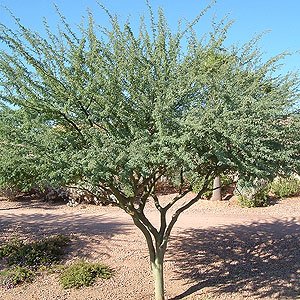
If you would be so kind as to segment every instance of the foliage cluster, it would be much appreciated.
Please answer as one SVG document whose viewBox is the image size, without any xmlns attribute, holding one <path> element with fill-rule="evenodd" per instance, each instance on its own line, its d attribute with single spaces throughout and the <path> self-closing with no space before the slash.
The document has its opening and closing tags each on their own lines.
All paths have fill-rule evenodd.
<svg viewBox="0 0 300 300">
<path fill-rule="evenodd" d="M 295 163 L 298 154 L 295 150 L 294 135 L 298 128 L 292 107 L 298 99 L 298 78 L 293 75 L 273 76 L 283 54 L 264 62 L 257 48 L 257 38 L 240 47 L 227 48 L 223 46 L 230 24 L 214 24 L 209 40 L 202 39 L 194 32 L 194 28 L 204 11 L 191 24 L 175 33 L 169 28 L 163 12 L 159 11 L 157 20 L 152 20 L 151 31 L 141 20 L 140 32 L 135 35 L 130 23 L 121 24 L 116 17 L 108 14 L 112 26 L 99 31 L 91 13 L 79 30 L 74 31 L 61 15 L 62 27 L 55 34 L 45 22 L 45 35 L 32 31 L 24 26 L 18 18 L 14 18 L 16 26 L 14 30 L 1 23 L 0 37 L 5 47 L 0 52 L 1 103 L 0 118 L 0 186 L 13 186 L 25 190 L 37 185 L 42 187 L 48 184 L 52 186 L 74 185 L 88 189 L 95 194 L 105 192 L 110 201 L 119 202 L 120 195 L 127 197 L 124 204 L 130 204 L 128 198 L 137 198 L 152 193 L 158 177 L 167 176 L 174 182 L 176 178 L 188 178 L 192 172 L 197 178 L 214 177 L 225 171 L 237 171 L 243 176 L 270 177 Z"/>
<path fill-rule="evenodd" d="M 69 244 L 70 240 L 68 237 L 61 235 L 57 235 L 30 243 L 25 243 L 23 240 L 15 239 L 3 245 L 0 249 L 0 259 L 4 260 L 8 267 L 9 268 L 1 272 L 2 282 L 5 286 L 11 287 L 15 285 L 30 281 L 33 279 L 35 273 L 41 268 L 49 267 L 58 262 L 65 253 L 66 248 Z"/>
<path fill-rule="evenodd" d="M 108 267 L 98 263 L 91 263 L 84 261 L 78 261 L 69 266 L 64 270 L 60 276 L 60 282 L 65 289 L 74 288 L 72 287 L 78 288 L 84 286 L 89 286 L 93 284 L 97 278 L 101 278 L 106 279 L 110 278 L 112 275 L 112 271 Z"/>
</svg>

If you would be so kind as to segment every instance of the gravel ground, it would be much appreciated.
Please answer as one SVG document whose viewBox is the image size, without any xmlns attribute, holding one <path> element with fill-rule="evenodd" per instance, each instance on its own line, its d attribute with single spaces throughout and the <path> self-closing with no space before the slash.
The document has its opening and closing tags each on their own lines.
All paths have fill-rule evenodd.
<svg viewBox="0 0 300 300">
<path fill-rule="evenodd" d="M 282 200 L 267 208 L 241 208 L 236 205 L 234 200 L 223 202 L 200 201 L 182 215 L 174 229 L 167 253 L 165 265 L 166 291 L 167 299 L 237 300 L 248 299 L 300 299 L 300 198 L 291 198 Z M 29 239 L 47 236 L 59 233 L 70 235 L 72 239 L 71 253 L 66 259 L 66 263 L 74 259 L 84 257 L 92 261 L 100 261 L 115 269 L 115 274 L 110 280 L 98 280 L 94 286 L 71 290 L 64 290 L 59 286 L 57 274 L 41 274 L 32 284 L 28 284 L 12 289 L 0 289 L 0 300 L 48 300 L 52 299 L 63 300 L 87 299 L 92 300 L 120 300 L 153 299 L 153 284 L 149 266 L 147 249 L 143 236 L 132 224 L 130 217 L 116 207 L 103 207 L 88 205 L 80 205 L 74 208 L 63 205 L 52 205 L 36 201 L 20 202 L 8 202 L 0 199 L 0 243 L 15 236 L 21 236 Z M 158 219 L 155 208 L 150 204 L 146 214 L 155 224 Z M 161 196 L 160 201 L 167 202 L 170 196 Z"/>
</svg>

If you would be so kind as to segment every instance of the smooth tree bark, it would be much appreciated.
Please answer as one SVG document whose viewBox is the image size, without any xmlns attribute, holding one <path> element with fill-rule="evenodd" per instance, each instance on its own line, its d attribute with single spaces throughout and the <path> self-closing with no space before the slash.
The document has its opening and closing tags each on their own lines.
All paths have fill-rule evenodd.
<svg viewBox="0 0 300 300">
<path fill-rule="evenodd" d="M 153 274 L 154 281 L 155 287 L 155 299 L 158 300 L 162 300 L 166 299 L 164 297 L 165 292 L 164 291 L 164 265 L 163 267 L 164 259 L 164 253 L 160 253 L 162 252 L 160 251 L 156 253 L 156 258 L 154 262 L 151 262 L 151 267 Z"/>
</svg>

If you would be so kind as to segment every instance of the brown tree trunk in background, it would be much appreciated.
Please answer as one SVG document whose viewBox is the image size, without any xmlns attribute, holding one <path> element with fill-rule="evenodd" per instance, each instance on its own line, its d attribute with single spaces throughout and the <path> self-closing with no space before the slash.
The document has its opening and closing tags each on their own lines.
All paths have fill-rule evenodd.
<svg viewBox="0 0 300 300">
<path fill-rule="evenodd" d="M 215 177 L 213 184 L 213 193 L 211 199 L 213 201 L 218 201 L 222 200 L 221 189 L 221 180 L 220 176 L 216 176 L 218 177 Z"/>
</svg>

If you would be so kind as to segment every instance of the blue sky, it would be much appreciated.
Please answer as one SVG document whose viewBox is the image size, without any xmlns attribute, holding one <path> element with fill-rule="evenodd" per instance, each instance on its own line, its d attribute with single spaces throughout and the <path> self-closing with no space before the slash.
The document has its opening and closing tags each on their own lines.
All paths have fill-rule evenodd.
<svg viewBox="0 0 300 300">
<path fill-rule="evenodd" d="M 230 30 L 227 44 L 238 43 L 240 44 L 249 40 L 256 34 L 269 31 L 264 37 L 259 45 L 265 54 L 265 58 L 268 58 L 286 50 L 292 52 L 300 51 L 300 0 L 218 0 L 217 2 L 203 20 L 197 27 L 199 34 L 207 32 L 209 28 L 210 21 L 214 15 L 218 20 L 228 14 L 230 19 L 234 20 L 234 24 Z M 38 31 L 42 23 L 42 18 L 46 17 L 49 21 L 51 25 L 55 26 L 57 21 L 53 3 L 58 5 L 71 24 L 78 24 L 85 13 L 87 7 L 91 8 L 95 13 L 96 19 L 99 24 L 104 25 L 107 23 L 107 18 L 102 14 L 94 0 L 0 0 L 0 4 L 9 8 L 13 11 L 16 16 L 20 18 L 25 25 Z M 182 19 L 190 20 L 210 2 L 206 0 L 187 0 L 183 1 L 169 0 L 150 0 L 154 9 L 160 6 L 164 9 L 166 15 L 172 28 L 176 28 L 177 20 Z M 148 13 L 144 0 L 102 0 L 101 2 L 112 12 L 118 14 L 124 21 L 129 14 L 134 25 L 140 15 Z M 300 70 L 300 52 L 286 58 L 282 70 L 283 73 L 289 71 L 296 71 Z M 6 12 L 1 6 L 0 11 L 0 22 L 7 24 L 12 24 Z"/>
</svg>

